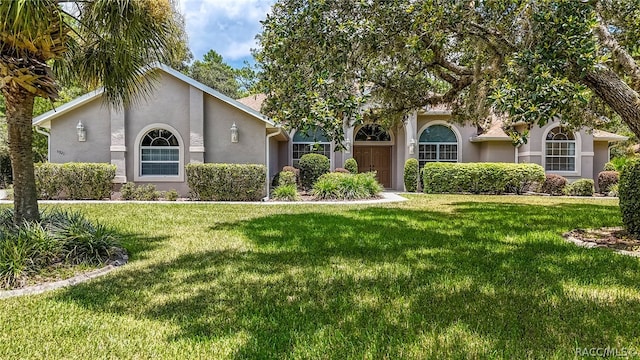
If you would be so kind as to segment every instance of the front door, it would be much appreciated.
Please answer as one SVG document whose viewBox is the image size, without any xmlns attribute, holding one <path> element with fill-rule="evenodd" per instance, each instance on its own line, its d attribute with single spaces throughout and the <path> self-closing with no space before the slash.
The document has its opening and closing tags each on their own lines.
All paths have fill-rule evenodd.
<svg viewBox="0 0 640 360">
<path fill-rule="evenodd" d="M 353 156 L 358 164 L 358 171 L 363 172 L 376 171 L 377 175 L 376 176 L 379 182 L 386 188 L 391 188 L 391 146 L 354 146 L 353 151 Z"/>
</svg>

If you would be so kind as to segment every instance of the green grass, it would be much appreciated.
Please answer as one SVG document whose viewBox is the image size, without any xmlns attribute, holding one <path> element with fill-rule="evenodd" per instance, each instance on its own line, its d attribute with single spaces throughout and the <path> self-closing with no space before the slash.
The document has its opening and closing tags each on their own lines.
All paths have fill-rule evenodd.
<svg viewBox="0 0 640 360">
<path fill-rule="evenodd" d="M 64 205 L 128 234 L 124 242 L 130 253 L 130 264 L 94 281 L 45 294 L 0 301 L 0 358 L 420 358 L 573 358 L 576 347 L 640 347 L 640 260 L 601 249 L 583 249 L 564 242 L 560 234 L 571 229 L 621 225 L 617 201 L 523 197 L 416 195 L 405 203 L 374 206 L 149 204 Z"/>
</svg>

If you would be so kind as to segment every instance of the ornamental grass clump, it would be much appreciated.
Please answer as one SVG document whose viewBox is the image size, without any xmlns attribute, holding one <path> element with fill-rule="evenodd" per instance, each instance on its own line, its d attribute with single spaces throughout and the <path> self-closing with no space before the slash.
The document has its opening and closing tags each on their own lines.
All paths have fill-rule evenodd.
<svg viewBox="0 0 640 360">
<path fill-rule="evenodd" d="M 312 194 L 319 200 L 353 200 L 373 198 L 379 194 L 383 188 L 378 182 L 375 177 L 375 173 L 363 173 L 355 174 L 335 173 L 323 174 L 313 186 Z"/>
<path fill-rule="evenodd" d="M 115 232 L 101 224 L 95 224 L 84 217 L 81 213 L 58 210 L 46 211 L 41 214 L 41 220 L 37 222 L 25 222 L 19 226 L 15 226 L 11 220 L 13 216 L 13 210 L 7 209 L 0 213 L 0 288 L 9 288 L 24 285 L 29 276 L 36 274 L 46 268 L 84 264 L 93 266 L 103 264 L 115 254 L 123 251 L 119 245 L 119 238 Z"/>
<path fill-rule="evenodd" d="M 297 190 L 297 186 L 294 184 L 284 184 L 286 185 L 281 185 L 274 189 L 272 193 L 272 198 L 276 200 L 285 201 L 296 201 L 301 200 Z"/>
</svg>

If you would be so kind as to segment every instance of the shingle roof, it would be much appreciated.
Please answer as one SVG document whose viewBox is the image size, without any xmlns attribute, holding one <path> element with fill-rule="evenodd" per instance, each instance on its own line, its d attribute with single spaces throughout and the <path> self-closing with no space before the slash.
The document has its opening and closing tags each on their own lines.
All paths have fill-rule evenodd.
<svg viewBox="0 0 640 360">
<path fill-rule="evenodd" d="M 251 95 L 243 98 L 237 99 L 237 101 L 257 111 L 261 111 L 261 108 L 263 103 L 266 99 L 266 94 L 262 93 L 259 94 Z"/>
</svg>

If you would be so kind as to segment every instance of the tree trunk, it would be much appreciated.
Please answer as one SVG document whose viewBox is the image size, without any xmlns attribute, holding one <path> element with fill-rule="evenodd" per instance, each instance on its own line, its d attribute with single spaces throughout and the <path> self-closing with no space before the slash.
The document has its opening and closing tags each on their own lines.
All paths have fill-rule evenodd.
<svg viewBox="0 0 640 360">
<path fill-rule="evenodd" d="M 627 84 L 616 74 L 612 70 L 600 68 L 588 73 L 583 80 L 584 84 L 588 86 L 593 91 L 618 114 L 636 136 L 640 139 L 640 95 Z"/>
<path fill-rule="evenodd" d="M 37 200 L 32 149 L 32 117 L 34 101 L 34 95 L 21 90 L 7 89 L 2 93 L 5 97 L 9 152 L 12 166 L 14 193 L 14 223 L 19 224 L 25 221 L 38 221 L 40 217 Z"/>
</svg>

